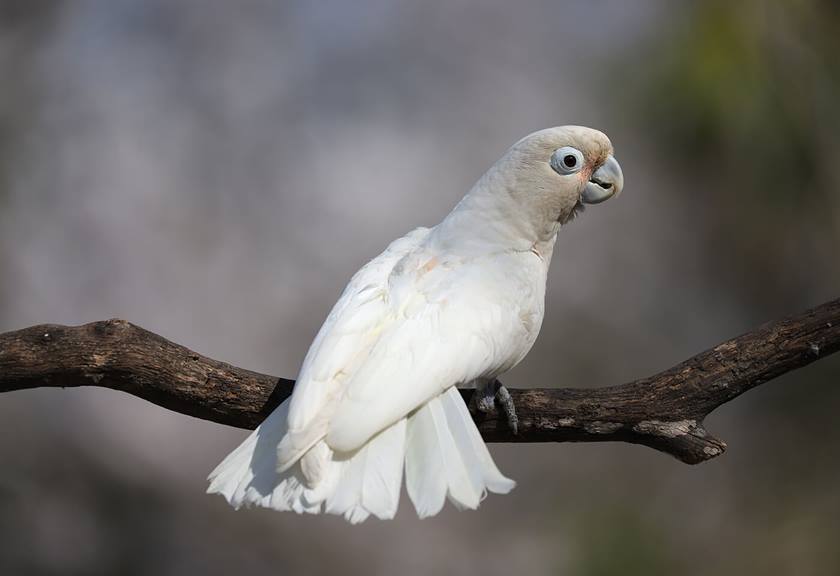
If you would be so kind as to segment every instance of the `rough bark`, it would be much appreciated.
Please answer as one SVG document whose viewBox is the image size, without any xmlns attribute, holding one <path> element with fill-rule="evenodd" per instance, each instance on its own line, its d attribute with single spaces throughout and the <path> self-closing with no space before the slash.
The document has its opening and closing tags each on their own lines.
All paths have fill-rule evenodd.
<svg viewBox="0 0 840 576">
<path fill-rule="evenodd" d="M 727 445 L 707 433 L 702 422 L 711 411 L 757 385 L 840 350 L 840 298 L 788 319 L 779 320 L 722 343 L 656 375 L 617 386 L 594 389 L 510 389 L 519 417 L 519 434 L 512 434 L 502 413 L 481 414 L 472 407 L 472 390 L 461 390 L 486 441 L 497 442 L 621 441 L 641 444 L 670 454 L 687 463 L 696 464 L 721 454 Z M 253 428 L 292 392 L 294 381 L 246 370 L 206 357 L 123 320 L 114 319 L 78 326 L 40 325 L 0 335 L 0 392 L 40 387 L 98 386 L 124 391 L 174 411 L 236 427 Z"/>
</svg>

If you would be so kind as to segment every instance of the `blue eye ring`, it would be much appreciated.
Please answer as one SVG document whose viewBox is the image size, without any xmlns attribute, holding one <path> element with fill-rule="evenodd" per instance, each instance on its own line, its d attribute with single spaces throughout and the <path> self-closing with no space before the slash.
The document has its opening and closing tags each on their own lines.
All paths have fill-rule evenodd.
<svg viewBox="0 0 840 576">
<path fill-rule="evenodd" d="M 565 146 L 556 150 L 552 155 L 550 160 L 550 164 L 553 170 L 559 174 L 564 175 L 572 174 L 578 172 L 582 169 L 584 162 L 583 154 L 576 148 L 569 146 Z"/>
</svg>

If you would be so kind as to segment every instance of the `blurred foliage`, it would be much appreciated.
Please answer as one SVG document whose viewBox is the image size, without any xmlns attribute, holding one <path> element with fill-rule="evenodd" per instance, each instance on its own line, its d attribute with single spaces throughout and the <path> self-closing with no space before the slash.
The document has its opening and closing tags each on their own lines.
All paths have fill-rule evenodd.
<svg viewBox="0 0 840 576">
<path fill-rule="evenodd" d="M 645 47 L 644 56 L 650 71 L 640 75 L 632 104 L 641 112 L 634 117 L 653 130 L 654 140 L 676 166 L 681 178 L 671 190 L 688 195 L 682 200 L 695 209 L 704 235 L 706 266 L 723 291 L 736 297 L 745 316 L 760 322 L 836 295 L 840 280 L 837 253 L 840 248 L 840 173 L 835 166 L 840 153 L 840 55 L 840 5 L 819 0 L 783 0 L 774 4 L 753 0 L 732 4 L 718 0 L 694 4 Z M 811 399 L 788 387 L 769 394 L 786 408 L 792 403 L 812 404 Z M 808 380 L 824 382 L 824 390 L 838 376 L 835 362 L 826 371 L 812 372 Z M 840 397 L 834 386 L 824 398 Z"/>
<path fill-rule="evenodd" d="M 659 191 L 681 196 L 676 202 L 694 214 L 697 235 L 704 246 L 699 254 L 709 277 L 709 306 L 732 299 L 748 323 L 764 321 L 839 295 L 840 273 L 837 254 L 840 249 L 840 125 L 840 4 L 819 0 L 746 1 L 737 3 L 715 1 L 680 4 L 631 55 L 633 65 L 621 58 L 625 85 L 631 88 L 618 94 L 620 105 L 635 130 L 654 146 L 652 151 L 669 162 L 671 183 Z M 750 394 L 752 406 L 728 405 L 714 419 L 739 411 L 743 421 L 731 425 L 739 443 L 732 450 L 733 489 L 739 496 L 731 517 L 739 525 L 738 550 L 722 551 L 714 573 L 837 574 L 838 558 L 829 536 L 837 533 L 837 499 L 829 486 L 837 480 L 836 435 L 831 414 L 840 399 L 840 358 L 830 358 Z M 631 546 L 630 566 L 651 561 L 648 573 L 663 573 L 655 553 L 670 547 L 651 543 L 650 527 L 632 528 L 632 522 L 619 531 L 607 554 L 586 559 L 580 572 L 591 574 L 645 573 L 624 569 L 607 558 Z M 604 544 L 612 542 L 605 528 Z"/>
<path fill-rule="evenodd" d="M 733 3 L 718 0 L 692 4 L 634 57 L 646 63 L 641 72 L 635 65 L 628 80 L 635 88 L 630 106 L 634 116 L 681 173 L 692 175 L 674 184 L 673 193 L 692 194 L 709 233 L 711 265 L 728 286 L 757 306 L 797 295 L 807 301 L 812 269 L 834 259 L 840 243 L 840 173 L 834 168 L 840 149 L 840 65 L 839 4 L 818 0 L 786 0 L 770 3 L 755 0 Z M 838 282 L 837 266 L 826 268 L 824 280 Z"/>
<path fill-rule="evenodd" d="M 583 576 L 654 576 L 681 573 L 675 566 L 670 554 L 671 546 L 660 527 L 643 519 L 641 508 L 624 506 L 618 502 L 610 502 L 599 510 L 590 510 L 575 526 L 575 536 L 578 540 L 577 555 L 571 573 Z"/>
</svg>

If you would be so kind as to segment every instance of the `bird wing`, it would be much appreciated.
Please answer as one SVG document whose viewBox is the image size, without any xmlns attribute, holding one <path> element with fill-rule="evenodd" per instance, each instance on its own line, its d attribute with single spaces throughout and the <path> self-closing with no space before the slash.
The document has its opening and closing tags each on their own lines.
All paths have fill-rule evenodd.
<svg viewBox="0 0 840 576">
<path fill-rule="evenodd" d="M 393 318 L 383 329 L 366 356 L 349 377 L 328 424 L 327 445 L 335 451 L 348 452 L 359 448 L 373 436 L 454 385 L 496 375 L 515 365 L 533 344 L 533 336 L 523 318 L 522 302 L 531 301 L 522 292 L 539 283 L 521 265 L 521 255 L 503 254 L 466 261 L 438 262 L 435 257 L 419 251 L 402 260 L 389 278 L 390 314 Z"/>
<path fill-rule="evenodd" d="M 359 270 L 352 278 L 320 329 L 306 355 L 291 397 L 288 416 L 288 430 L 278 449 L 278 466 L 283 468 L 292 463 L 304 452 L 326 434 L 326 423 L 348 377 L 359 363 L 363 362 L 386 325 L 393 320 L 387 297 L 388 279 L 396 263 L 418 246 L 429 233 L 428 228 L 418 228 L 388 245 L 387 249 Z"/>
</svg>

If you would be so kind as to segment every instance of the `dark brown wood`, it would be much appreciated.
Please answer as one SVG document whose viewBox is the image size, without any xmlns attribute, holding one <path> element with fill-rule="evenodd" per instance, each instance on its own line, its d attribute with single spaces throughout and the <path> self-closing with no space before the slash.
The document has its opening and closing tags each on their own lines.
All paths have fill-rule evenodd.
<svg viewBox="0 0 840 576">
<path fill-rule="evenodd" d="M 777 321 L 721 344 L 656 375 L 622 385 L 596 389 L 511 389 L 519 420 L 519 434 L 513 435 L 501 413 L 479 414 L 471 404 L 472 390 L 461 390 L 484 438 L 492 442 L 621 441 L 645 445 L 672 455 L 686 463 L 696 464 L 721 454 L 727 445 L 705 431 L 702 420 L 714 409 L 754 387 L 791 370 L 799 368 L 840 349 L 840 298 L 788 319 Z M 291 393 L 294 381 L 249 371 L 206 357 L 123 320 L 114 319 L 78 326 L 40 325 L 0 335 L 0 392 L 42 387 L 97 386 L 121 390 L 177 412 L 236 427 L 254 428 Z"/>
</svg>

